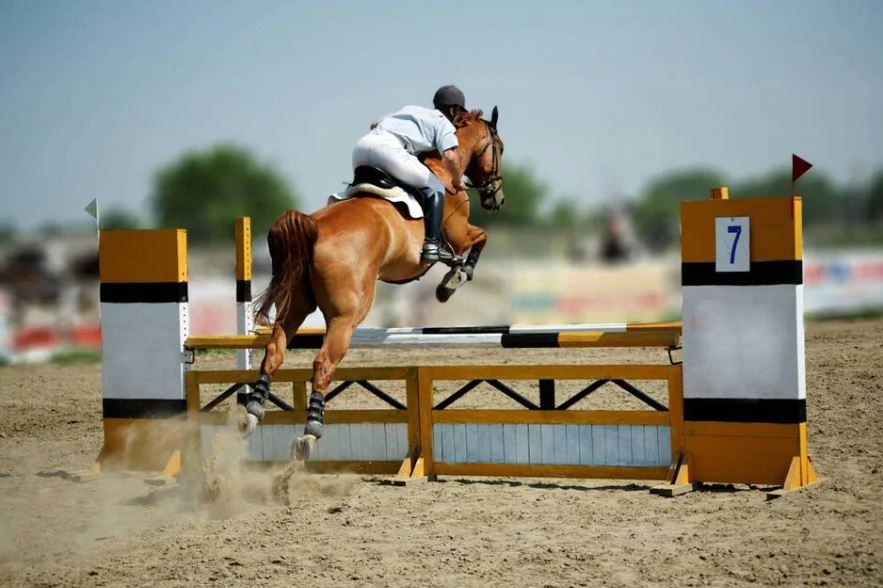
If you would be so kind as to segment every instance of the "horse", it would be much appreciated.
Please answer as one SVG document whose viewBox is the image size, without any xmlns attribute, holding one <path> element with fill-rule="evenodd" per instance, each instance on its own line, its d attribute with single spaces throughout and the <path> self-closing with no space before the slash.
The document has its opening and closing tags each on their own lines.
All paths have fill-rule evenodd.
<svg viewBox="0 0 883 588">
<path fill-rule="evenodd" d="M 373 303 L 377 279 L 400 284 L 418 278 L 433 264 L 420 261 L 424 235 L 424 220 L 406 218 L 390 201 L 367 195 L 349 198 L 329 205 L 309 215 L 294 210 L 283 213 L 270 228 L 267 239 L 272 265 L 272 281 L 256 302 L 258 323 L 269 324 L 269 312 L 275 305 L 276 317 L 260 368 L 260 377 L 246 398 L 246 420 L 242 425 L 244 434 L 249 435 L 262 419 L 273 375 L 282 366 L 287 345 L 307 316 L 319 307 L 326 321 L 326 335 L 312 366 L 311 393 L 303 437 L 297 438 L 293 447 L 295 458 L 304 459 L 321 436 L 324 419 L 324 398 L 336 368 L 348 351 L 353 330 L 364 320 Z M 500 169 L 504 145 L 497 132 L 498 110 L 495 106 L 490 120 L 483 120 L 481 110 L 461 113 L 453 120 L 458 140 L 459 172 L 471 180 L 467 187 L 478 189 L 482 207 L 497 211 L 505 200 Z M 470 198 L 465 190 L 455 191 L 440 156 L 432 155 L 422 160 L 445 184 L 443 231 L 448 245 L 455 253 L 452 272 L 462 272 L 460 281 L 451 286 L 450 271 L 437 290 L 437 298 L 444 303 L 461 283 L 472 279 L 475 266 L 487 240 L 486 230 L 468 223 Z"/>
</svg>

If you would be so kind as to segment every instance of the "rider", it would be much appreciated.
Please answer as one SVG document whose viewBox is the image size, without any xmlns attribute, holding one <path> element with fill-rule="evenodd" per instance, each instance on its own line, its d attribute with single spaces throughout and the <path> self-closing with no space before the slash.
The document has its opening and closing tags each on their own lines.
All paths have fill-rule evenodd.
<svg viewBox="0 0 883 588">
<path fill-rule="evenodd" d="M 441 155 L 444 163 L 452 178 L 452 187 L 457 192 L 463 190 L 457 155 L 458 142 L 453 123 L 455 116 L 465 111 L 465 97 L 462 91 L 452 84 L 437 89 L 433 99 L 434 109 L 417 106 L 407 106 L 373 124 L 371 132 L 359 139 L 353 149 L 352 162 L 354 169 L 360 166 L 370 166 L 382 169 L 399 181 L 420 191 L 423 196 L 421 203 L 424 211 L 425 239 L 421 253 L 421 260 L 428 262 L 437 262 L 442 254 L 441 238 L 445 188 L 441 180 L 417 159 L 419 155 L 435 151 Z"/>
</svg>

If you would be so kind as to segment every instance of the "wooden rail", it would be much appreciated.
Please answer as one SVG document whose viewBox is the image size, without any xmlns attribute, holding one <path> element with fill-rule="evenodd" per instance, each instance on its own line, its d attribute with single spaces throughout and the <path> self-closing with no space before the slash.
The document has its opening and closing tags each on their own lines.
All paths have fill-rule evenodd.
<svg viewBox="0 0 883 588">
<path fill-rule="evenodd" d="M 457 329 L 356 329 L 351 342 L 353 348 L 422 346 L 427 345 L 455 347 L 464 346 L 518 348 L 565 348 L 642 347 L 672 348 L 678 345 L 681 334 L 681 323 L 659 323 L 610 325 L 585 325 L 585 330 L 578 330 L 584 325 L 539 327 L 476 327 Z M 186 338 L 185 347 L 192 350 L 217 349 L 263 349 L 269 341 L 269 333 L 260 332 L 253 335 L 196 335 Z M 314 349 L 320 347 L 325 333 L 324 329 L 300 329 L 290 342 L 289 349 Z"/>
</svg>

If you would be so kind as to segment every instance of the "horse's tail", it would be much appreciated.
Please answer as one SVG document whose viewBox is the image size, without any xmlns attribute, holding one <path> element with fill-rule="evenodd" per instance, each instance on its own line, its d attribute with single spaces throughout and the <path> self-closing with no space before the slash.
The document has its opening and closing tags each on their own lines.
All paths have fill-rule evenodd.
<svg viewBox="0 0 883 588">
<path fill-rule="evenodd" d="M 318 225 L 312 217 L 293 210 L 284 213 L 278 217 L 268 232 L 267 241 L 272 264 L 272 276 L 270 284 L 258 298 L 256 302 L 257 307 L 256 318 L 260 324 L 269 325 L 269 313 L 274 304 L 276 308 L 276 323 L 283 323 L 288 315 L 297 289 L 303 290 L 299 293 L 310 300 L 314 298 L 309 278 L 314 245 L 318 235 Z"/>
</svg>

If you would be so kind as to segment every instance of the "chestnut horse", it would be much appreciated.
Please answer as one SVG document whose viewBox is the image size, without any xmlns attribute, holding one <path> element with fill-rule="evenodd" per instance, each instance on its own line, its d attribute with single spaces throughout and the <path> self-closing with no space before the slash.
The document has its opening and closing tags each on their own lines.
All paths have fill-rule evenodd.
<svg viewBox="0 0 883 588">
<path fill-rule="evenodd" d="M 299 438 L 295 445 L 296 454 L 301 460 L 321 435 L 324 418 L 324 398 L 336 368 L 347 352 L 354 329 L 363 321 L 373 303 L 376 281 L 403 282 L 418 278 L 428 270 L 429 264 L 421 262 L 421 248 L 424 237 L 424 220 L 406 218 L 392 203 L 377 197 L 355 197 L 325 206 L 310 216 L 293 210 L 282 214 L 269 230 L 267 239 L 272 262 L 272 280 L 258 301 L 257 318 L 266 324 L 271 307 L 276 306 L 276 318 L 260 369 L 261 376 L 246 400 L 246 433 L 250 433 L 263 416 L 271 379 L 283 363 L 287 344 L 309 314 L 319 307 L 326 321 L 326 332 L 323 343 L 313 363 L 312 388 L 304 437 Z M 482 120 L 480 111 L 464 113 L 455 118 L 460 172 L 468 177 L 480 193 L 482 206 L 491 210 L 498 210 L 504 199 L 499 171 L 503 145 L 496 131 L 498 112 L 496 106 L 490 121 Z M 456 256 L 452 272 L 461 271 L 461 282 L 470 279 L 479 255 L 487 240 L 486 230 L 468 223 L 469 199 L 466 191 L 454 192 L 449 175 L 439 156 L 426 157 L 424 162 L 446 185 L 443 226 L 446 240 Z M 454 290 L 443 281 L 436 294 L 442 302 L 446 300 Z"/>
</svg>

